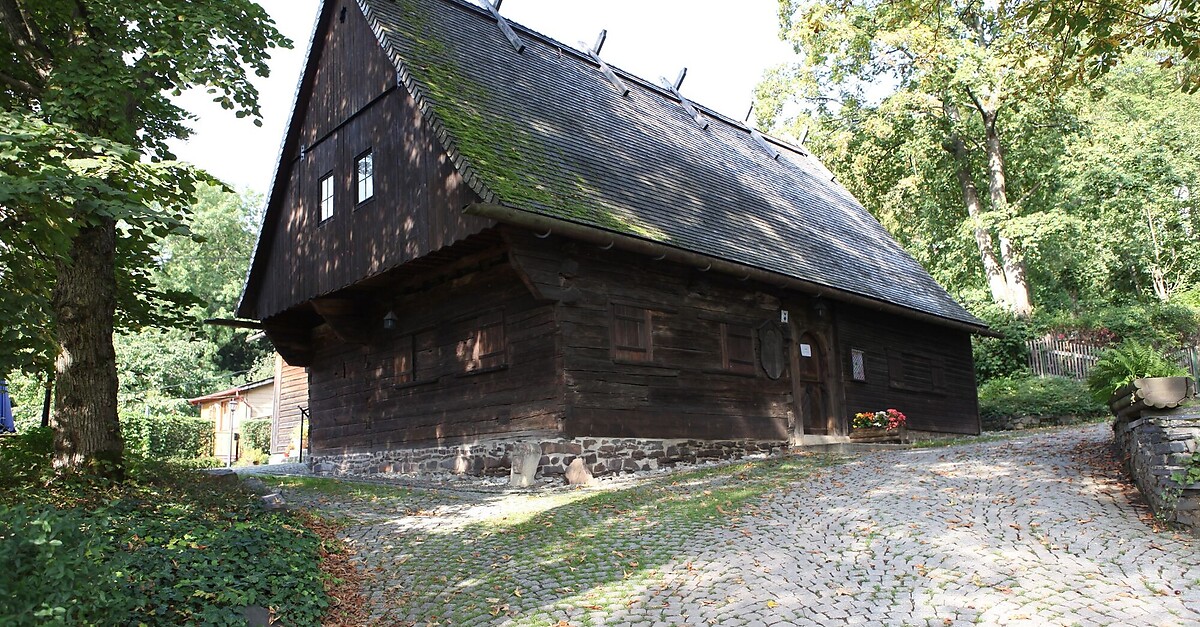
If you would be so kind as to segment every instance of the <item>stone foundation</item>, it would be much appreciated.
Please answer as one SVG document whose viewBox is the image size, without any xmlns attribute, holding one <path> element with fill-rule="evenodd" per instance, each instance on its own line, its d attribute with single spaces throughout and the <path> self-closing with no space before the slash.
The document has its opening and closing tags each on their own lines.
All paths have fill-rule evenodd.
<svg viewBox="0 0 1200 627">
<path fill-rule="evenodd" d="M 578 458 L 594 476 L 623 472 L 653 470 L 678 464 L 738 458 L 750 454 L 781 454 L 787 447 L 783 441 L 732 440 L 711 441 L 699 440 L 670 440 L 615 438 L 546 439 L 539 442 L 542 454 L 537 472 L 543 476 L 565 475 L 568 466 Z M 498 439 L 478 443 L 447 447 L 419 448 L 337 455 L 315 454 L 308 460 L 315 474 L 358 475 L 382 473 L 424 474 L 445 473 L 480 475 L 509 475 L 513 454 L 520 439 Z"/>
<path fill-rule="evenodd" d="M 1139 414 L 1117 419 L 1114 425 L 1114 435 L 1133 480 L 1156 514 L 1166 520 L 1190 526 L 1194 533 L 1200 534 L 1200 484 L 1181 485 L 1171 477 L 1176 473 L 1185 472 L 1193 454 L 1200 448 L 1200 405 L 1163 410 L 1144 410 Z"/>
</svg>

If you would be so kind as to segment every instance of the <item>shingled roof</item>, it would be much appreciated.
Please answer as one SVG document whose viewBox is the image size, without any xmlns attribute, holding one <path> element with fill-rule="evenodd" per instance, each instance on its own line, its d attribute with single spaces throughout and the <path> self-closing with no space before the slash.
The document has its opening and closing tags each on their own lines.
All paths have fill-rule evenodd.
<svg viewBox="0 0 1200 627">
<path fill-rule="evenodd" d="M 460 172 L 486 202 L 633 237 L 792 278 L 981 329 L 985 325 L 962 308 L 815 159 L 796 147 L 768 137 L 778 159 L 756 141 L 747 126 L 699 106 L 708 128 L 698 125 L 669 90 L 613 68 L 631 90 L 623 96 L 588 54 L 516 24 L 511 25 L 525 46 L 518 54 L 487 9 L 458 0 L 359 0 L 371 27 L 396 66 L 399 76 L 433 123 Z"/>
</svg>

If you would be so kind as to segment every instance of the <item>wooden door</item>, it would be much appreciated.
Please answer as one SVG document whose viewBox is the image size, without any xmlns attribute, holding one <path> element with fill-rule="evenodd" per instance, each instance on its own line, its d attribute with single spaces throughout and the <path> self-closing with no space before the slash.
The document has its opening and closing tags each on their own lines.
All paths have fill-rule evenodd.
<svg viewBox="0 0 1200 627">
<path fill-rule="evenodd" d="M 793 381 L 797 418 L 797 435 L 837 435 L 837 428 L 830 401 L 830 389 L 828 383 L 828 371 L 822 342 L 810 332 L 804 332 L 792 345 L 794 374 Z"/>
</svg>

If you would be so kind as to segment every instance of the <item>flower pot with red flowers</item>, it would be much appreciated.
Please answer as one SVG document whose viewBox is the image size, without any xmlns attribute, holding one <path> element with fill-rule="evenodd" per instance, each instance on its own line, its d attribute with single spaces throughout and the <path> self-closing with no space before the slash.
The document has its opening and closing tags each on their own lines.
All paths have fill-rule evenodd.
<svg viewBox="0 0 1200 627">
<path fill-rule="evenodd" d="M 869 443 L 880 442 L 898 442 L 903 443 L 907 441 L 906 427 L 907 419 L 905 415 L 898 410 L 889 408 L 885 410 L 874 412 L 862 412 L 854 415 L 851 425 L 850 437 L 852 441 Z"/>
</svg>

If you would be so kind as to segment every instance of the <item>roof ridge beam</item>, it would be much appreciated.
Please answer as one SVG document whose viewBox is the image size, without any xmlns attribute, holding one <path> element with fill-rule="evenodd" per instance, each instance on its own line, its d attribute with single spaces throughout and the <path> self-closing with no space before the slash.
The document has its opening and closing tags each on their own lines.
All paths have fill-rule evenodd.
<svg viewBox="0 0 1200 627">
<path fill-rule="evenodd" d="M 606 77 L 616 88 L 620 92 L 621 96 L 627 96 L 630 92 L 629 88 L 614 72 L 599 55 L 600 51 L 606 41 L 607 33 L 607 29 L 602 29 L 599 35 L 596 44 L 590 48 L 582 41 L 579 42 L 580 47 L 585 50 L 592 60 L 597 63 L 600 69 Z"/>
<path fill-rule="evenodd" d="M 689 100 L 682 96 L 679 90 L 687 73 L 687 69 L 685 66 L 680 72 L 678 78 L 674 84 L 664 77 L 660 77 L 661 84 L 665 88 L 677 98 L 684 109 L 701 129 L 707 130 L 709 126 L 709 121 L 698 112 Z"/>
<path fill-rule="evenodd" d="M 503 0 L 484 0 L 483 4 L 497 22 L 498 26 L 517 53 L 521 53 L 525 50 L 525 45 L 512 28 L 504 17 L 500 14 L 499 10 Z"/>
</svg>

